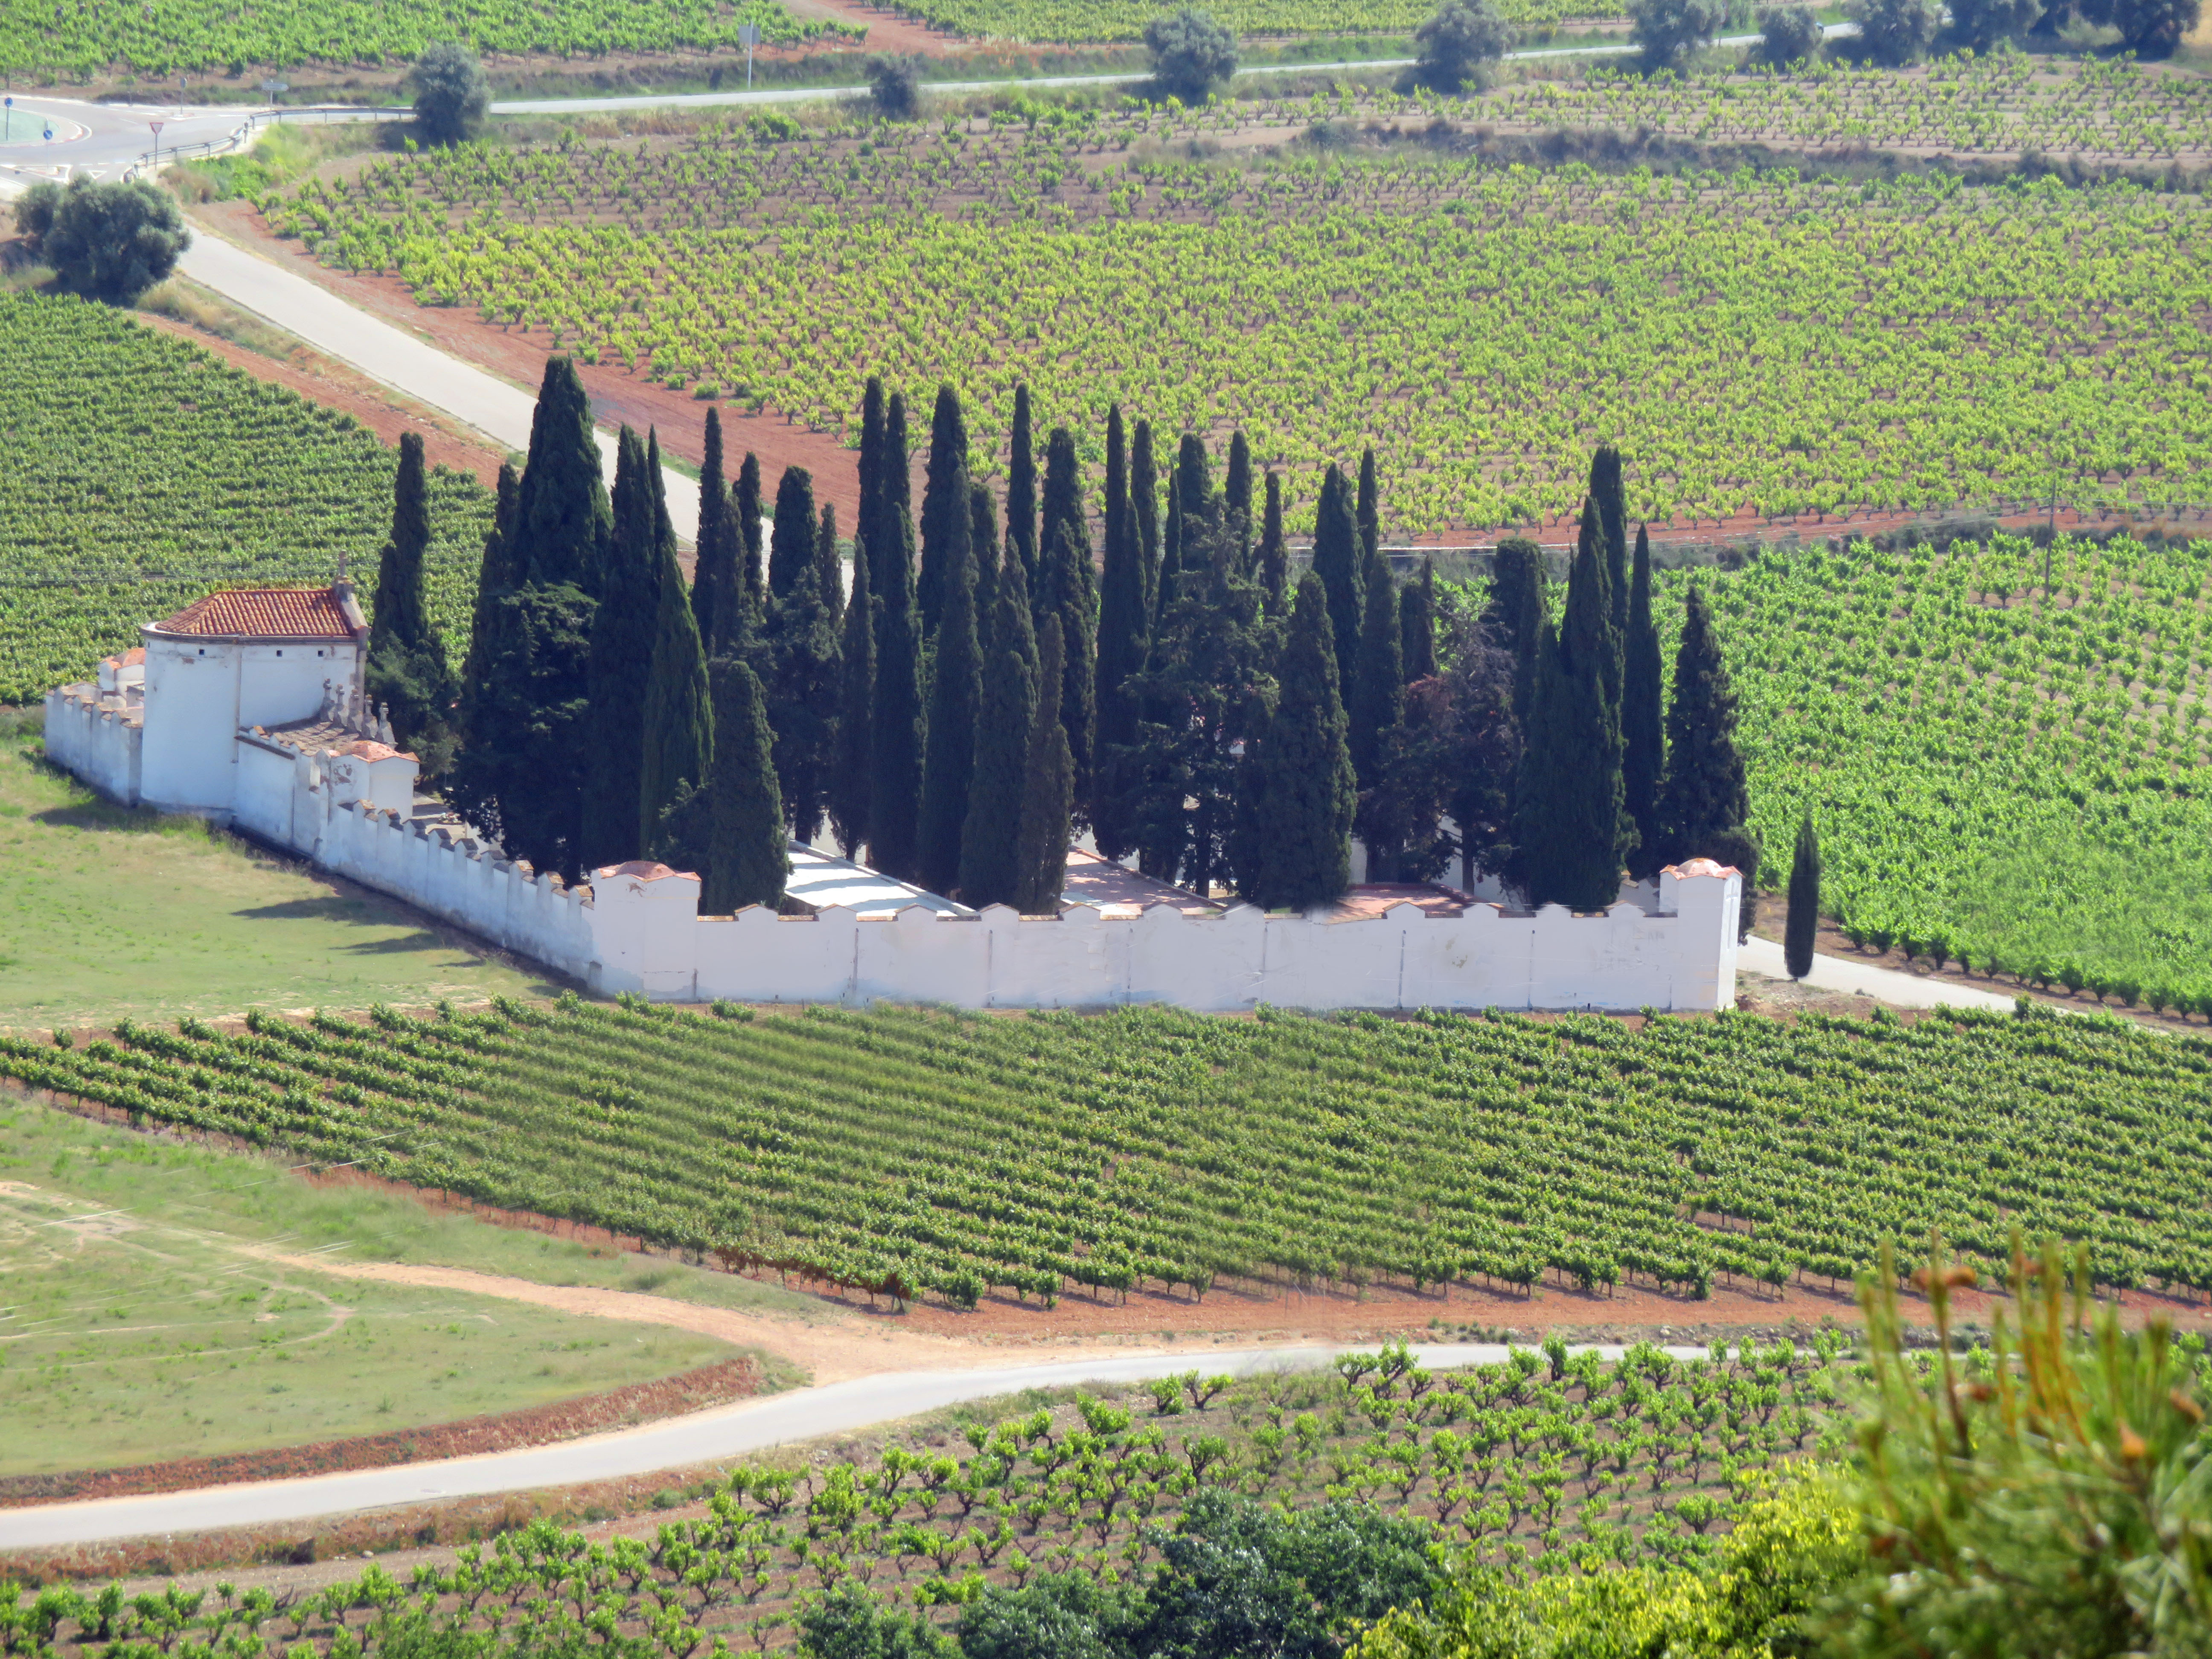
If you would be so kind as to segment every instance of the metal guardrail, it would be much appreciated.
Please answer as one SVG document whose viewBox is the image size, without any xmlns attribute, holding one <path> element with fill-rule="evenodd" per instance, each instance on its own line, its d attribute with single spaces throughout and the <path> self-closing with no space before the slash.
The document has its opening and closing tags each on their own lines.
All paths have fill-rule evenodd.
<svg viewBox="0 0 2212 1659">
<path fill-rule="evenodd" d="M 248 148 L 263 126 L 289 123 L 318 125 L 363 120 L 380 122 L 413 118 L 412 106 L 314 106 L 252 112 L 227 137 L 167 147 L 142 154 L 121 175 L 125 181 L 139 178 L 155 167 L 184 161 L 209 159 Z"/>
</svg>

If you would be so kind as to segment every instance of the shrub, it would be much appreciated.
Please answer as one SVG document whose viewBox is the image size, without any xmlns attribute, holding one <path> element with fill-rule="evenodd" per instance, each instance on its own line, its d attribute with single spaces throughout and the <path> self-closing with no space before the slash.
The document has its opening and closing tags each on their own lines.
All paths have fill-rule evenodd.
<svg viewBox="0 0 2212 1659">
<path fill-rule="evenodd" d="M 1188 7 L 1171 15 L 1156 18 L 1145 26 L 1144 41 L 1152 58 L 1154 79 L 1163 91 L 1193 105 L 1206 103 L 1217 84 L 1225 84 L 1235 73 L 1239 56 L 1236 35 L 1206 11 Z"/>
<path fill-rule="evenodd" d="M 40 260 L 52 268 L 63 284 L 85 296 L 128 305 L 173 272 L 179 255 L 191 244 L 175 199 L 147 181 L 97 184 L 80 174 L 65 188 L 47 182 L 33 185 L 16 204 L 16 225 Z"/>
<path fill-rule="evenodd" d="M 2119 31 L 2124 44 L 2144 58 L 2169 57 L 2196 26 L 2201 15 L 2201 0 L 2109 0 L 2108 15 L 2094 21 L 2107 21 Z"/>
<path fill-rule="evenodd" d="M 878 114 L 889 120 L 906 120 L 915 118 L 921 108 L 920 66 L 914 58 L 900 56 L 880 56 L 872 60 L 867 70 L 871 100 Z"/>
<path fill-rule="evenodd" d="M 1445 0 L 1445 3 L 1415 32 L 1418 60 L 1412 75 L 1415 83 L 1441 93 L 1455 93 L 1471 83 L 1481 85 L 1489 66 L 1514 47 L 1518 33 L 1498 11 L 1492 0 Z"/>
<path fill-rule="evenodd" d="M 2027 34 L 2034 28 L 2045 11 L 2045 0 L 1948 0 L 1952 33 L 1960 42 L 1984 52 L 2002 41 Z"/>
<path fill-rule="evenodd" d="M 1815 61 L 1821 54 L 1826 37 L 1814 9 L 1807 5 L 1779 4 L 1765 7 L 1756 15 L 1762 38 L 1753 54 L 1758 60 L 1779 70 L 1795 63 Z"/>
<path fill-rule="evenodd" d="M 1942 12 L 1932 0 L 1847 0 L 1846 13 L 1859 27 L 1861 41 L 1868 54 L 1879 62 L 1892 65 L 1903 65 L 1924 58 L 1942 24 Z"/>
<path fill-rule="evenodd" d="M 1634 22 L 1632 38 L 1639 48 L 1644 69 L 1656 70 L 1678 67 L 1692 54 L 1709 45 L 1727 21 L 1729 8 L 1725 0 L 1634 0 L 1630 11 Z"/>
<path fill-rule="evenodd" d="M 472 52 L 465 46 L 449 42 L 431 45 L 419 57 L 408 78 L 417 128 L 429 143 L 447 146 L 467 141 L 481 131 L 489 110 L 491 88 Z"/>
</svg>

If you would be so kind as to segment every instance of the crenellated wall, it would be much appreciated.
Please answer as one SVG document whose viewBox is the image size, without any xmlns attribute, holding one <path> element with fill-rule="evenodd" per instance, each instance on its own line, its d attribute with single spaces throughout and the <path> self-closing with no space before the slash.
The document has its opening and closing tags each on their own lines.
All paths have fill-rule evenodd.
<svg viewBox="0 0 2212 1659">
<path fill-rule="evenodd" d="M 1303 1008 L 1717 1009 L 1734 1001 L 1739 876 L 1700 860 L 1660 878 L 1656 913 L 1624 901 L 1601 915 L 1576 915 L 1555 906 L 1518 917 L 1479 902 L 1459 916 L 1431 916 L 1409 902 L 1366 920 L 1335 921 L 1235 908 L 1217 916 L 1192 916 L 1164 904 L 1125 920 L 1079 906 L 1058 917 L 1024 917 L 999 906 L 972 918 L 939 916 L 915 906 L 884 920 L 860 920 L 847 909 L 792 918 L 755 908 L 730 919 L 697 917 L 698 880 L 681 872 L 600 878 L 591 915 L 599 948 L 593 988 L 677 1000 L 937 1002 L 977 1007 L 1096 1006 L 1153 1000 L 1214 1012 L 1249 1010 L 1261 1004 Z"/>
<path fill-rule="evenodd" d="M 118 693 L 103 697 L 95 686 L 73 684 L 48 692 L 45 702 L 44 743 L 49 757 L 103 795 L 127 805 L 140 800 L 143 740 L 140 708 Z"/>
</svg>

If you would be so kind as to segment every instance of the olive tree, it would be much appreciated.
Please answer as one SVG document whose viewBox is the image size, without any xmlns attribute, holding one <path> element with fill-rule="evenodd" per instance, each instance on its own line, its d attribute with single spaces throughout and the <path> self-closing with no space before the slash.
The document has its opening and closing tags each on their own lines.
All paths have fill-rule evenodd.
<svg viewBox="0 0 2212 1659">
<path fill-rule="evenodd" d="M 2044 0 L 1948 0 L 1952 33 L 1960 42 L 1984 52 L 2002 41 L 2022 36 L 2034 29 L 2045 10 Z"/>
<path fill-rule="evenodd" d="M 472 52 L 465 46 L 447 41 L 428 46 L 416 62 L 409 78 L 416 125 L 428 143 L 448 146 L 467 141 L 481 131 L 489 110 L 490 87 Z"/>
<path fill-rule="evenodd" d="M 1236 36 L 1205 10 L 1187 7 L 1171 15 L 1155 18 L 1146 25 L 1143 40 L 1152 58 L 1154 78 L 1160 88 L 1189 104 L 1206 103 L 1217 86 L 1224 85 L 1235 73 L 1239 55 Z"/>
<path fill-rule="evenodd" d="M 1756 15 L 1762 38 L 1753 52 L 1758 60 L 1779 70 L 1796 63 L 1814 61 L 1820 57 L 1824 42 L 1824 31 L 1812 6 L 1799 4 L 1778 4 L 1765 7 Z"/>
<path fill-rule="evenodd" d="M 2103 0 L 2103 3 L 2084 8 L 2093 21 L 2107 22 L 2119 32 L 2124 45 L 2144 58 L 2170 57 L 2183 40 L 2195 28 L 2201 15 L 2201 0 Z"/>
<path fill-rule="evenodd" d="M 16 226 L 39 258 L 52 268 L 64 285 L 87 296 L 126 305 L 171 275 L 191 241 L 175 200 L 145 180 L 96 184 L 81 174 L 64 188 L 49 182 L 33 185 L 15 205 Z"/>
<path fill-rule="evenodd" d="M 868 66 L 871 100 L 877 112 L 887 119 L 903 120 L 914 118 L 921 106 L 919 64 L 913 58 L 885 56 L 874 58 Z"/>
<path fill-rule="evenodd" d="M 1632 38 L 1640 51 L 1643 66 L 1649 71 L 1676 68 L 1694 53 L 1709 45 L 1726 21 L 1730 9 L 1727 0 L 1634 0 L 1630 10 L 1633 21 Z"/>
<path fill-rule="evenodd" d="M 1879 62 L 1894 66 L 1916 62 L 1926 55 L 1942 25 L 1942 13 L 1934 0 L 1847 0 L 1846 13 L 1858 26 L 1861 40 L 1869 55 Z"/>
<path fill-rule="evenodd" d="M 1418 59 L 1412 76 L 1416 83 L 1442 93 L 1455 93 L 1471 83 L 1480 84 L 1489 67 L 1515 46 L 1517 32 L 1499 13 L 1493 0 L 1444 0 L 1443 5 L 1414 33 Z"/>
</svg>

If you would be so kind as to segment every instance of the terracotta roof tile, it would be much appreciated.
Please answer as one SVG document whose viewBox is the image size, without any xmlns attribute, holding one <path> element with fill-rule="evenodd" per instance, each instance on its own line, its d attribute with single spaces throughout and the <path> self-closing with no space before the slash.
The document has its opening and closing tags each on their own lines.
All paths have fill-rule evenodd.
<svg viewBox="0 0 2212 1659">
<path fill-rule="evenodd" d="M 221 591 L 206 596 L 154 626 L 161 632 L 176 635 L 221 637 L 350 640 L 356 637 L 356 623 L 341 596 L 330 587 L 313 588 L 258 588 Z"/>
<path fill-rule="evenodd" d="M 1734 866 L 1723 866 L 1710 859 L 1699 857 L 1689 860 L 1679 865 L 1667 866 L 1668 870 L 1680 878 L 1714 877 L 1723 878 L 1741 873 Z"/>
<path fill-rule="evenodd" d="M 143 665 L 145 660 L 144 647 L 132 647 L 125 652 L 104 659 L 104 663 L 119 667 L 125 667 Z"/>
<path fill-rule="evenodd" d="M 644 882 L 681 874 L 662 863 L 643 860 L 633 860 L 598 869 L 593 873 L 601 879 L 630 876 Z"/>
<path fill-rule="evenodd" d="M 392 747 L 369 739 L 360 739 L 345 745 L 342 753 L 373 763 L 394 757 L 401 752 Z"/>
</svg>

